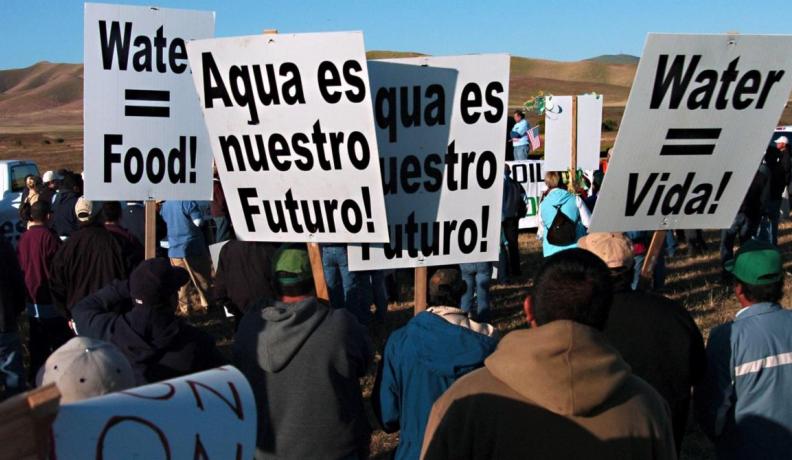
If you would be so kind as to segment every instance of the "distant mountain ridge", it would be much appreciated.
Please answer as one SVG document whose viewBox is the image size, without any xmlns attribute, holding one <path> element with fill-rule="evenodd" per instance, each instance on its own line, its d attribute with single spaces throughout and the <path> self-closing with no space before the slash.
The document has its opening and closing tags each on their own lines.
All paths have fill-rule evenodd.
<svg viewBox="0 0 792 460">
<path fill-rule="evenodd" d="M 82 124 L 83 64 L 60 64 L 43 61 L 26 68 L 0 71 L 0 124 Z M 574 94 L 594 91 L 604 95 L 606 104 L 625 104 L 636 69 L 637 57 L 625 55 L 607 55 L 576 62 L 563 62 L 513 56 L 511 64 L 510 106 L 520 106 L 526 100 L 540 91 L 553 94 Z M 426 56 L 422 53 L 372 50 L 367 53 L 368 59 L 381 59 Z"/>
<path fill-rule="evenodd" d="M 599 62 L 607 64 L 636 64 L 639 62 L 640 58 L 636 56 L 627 54 L 617 54 L 613 55 L 602 55 L 587 59 L 587 61 L 592 61 Z"/>
</svg>

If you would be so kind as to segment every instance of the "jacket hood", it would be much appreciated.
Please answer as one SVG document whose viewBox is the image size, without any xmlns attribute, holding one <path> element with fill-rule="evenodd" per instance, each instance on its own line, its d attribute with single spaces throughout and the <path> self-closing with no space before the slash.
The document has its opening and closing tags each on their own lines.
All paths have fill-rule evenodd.
<svg viewBox="0 0 792 460">
<path fill-rule="evenodd" d="M 418 359 L 423 365 L 440 375 L 451 377 L 459 377 L 481 366 L 486 358 L 495 350 L 498 342 L 497 332 L 492 326 L 469 320 L 461 309 L 446 307 L 433 307 L 419 314 L 406 325 L 407 342 L 416 346 Z"/>
<path fill-rule="evenodd" d="M 552 412 L 565 416 L 584 416 L 605 402 L 622 387 L 631 374 L 630 368 L 614 348 L 610 346 L 602 333 L 585 325 L 566 320 L 552 322 L 537 328 L 515 331 L 504 337 L 497 349 L 485 362 L 486 368 L 496 377 L 525 398 Z"/>
<path fill-rule="evenodd" d="M 266 372 L 278 372 L 286 366 L 316 329 L 324 320 L 329 311 L 328 307 L 319 303 L 314 297 L 295 303 L 285 303 L 277 301 L 259 311 L 261 324 L 256 329 L 258 333 L 257 347 L 258 363 Z"/>
<path fill-rule="evenodd" d="M 567 190 L 559 188 L 554 188 L 548 192 L 544 199 L 548 205 L 553 206 L 562 205 L 568 201 L 568 200 L 573 198 L 573 195 L 568 192 Z"/>
</svg>

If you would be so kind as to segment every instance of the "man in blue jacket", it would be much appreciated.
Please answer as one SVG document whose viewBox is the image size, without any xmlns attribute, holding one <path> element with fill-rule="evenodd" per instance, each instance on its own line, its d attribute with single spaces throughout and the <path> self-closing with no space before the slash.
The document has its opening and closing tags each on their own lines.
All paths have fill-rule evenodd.
<svg viewBox="0 0 792 460">
<path fill-rule="evenodd" d="M 439 269 L 430 280 L 428 301 L 431 307 L 410 320 L 407 325 L 393 332 L 387 341 L 372 397 L 375 412 L 386 433 L 400 431 L 400 442 L 395 454 L 396 459 L 418 459 L 429 414 L 436 399 L 461 376 L 482 366 L 485 360 L 496 348 L 498 341 L 497 331 L 490 325 L 469 320 L 462 310 L 458 308 L 460 298 L 465 289 L 465 285 L 456 269 Z"/>
<path fill-rule="evenodd" d="M 735 320 L 717 327 L 711 332 L 707 348 L 708 370 L 704 382 L 696 388 L 695 397 L 696 412 L 701 426 L 715 442 L 719 458 L 789 458 L 792 448 L 792 400 L 789 396 L 792 379 L 792 312 L 783 309 L 778 303 L 783 297 L 784 274 L 781 255 L 778 249 L 769 243 L 753 240 L 742 246 L 735 257 L 724 266 L 735 277 L 734 292 L 742 308 L 736 315 Z"/>
</svg>

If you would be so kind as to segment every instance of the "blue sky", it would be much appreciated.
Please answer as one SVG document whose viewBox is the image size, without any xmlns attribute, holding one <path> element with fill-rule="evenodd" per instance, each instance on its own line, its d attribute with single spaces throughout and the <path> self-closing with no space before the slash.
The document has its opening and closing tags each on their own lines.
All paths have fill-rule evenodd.
<svg viewBox="0 0 792 460">
<path fill-rule="evenodd" d="M 747 33 L 792 34 L 792 5 L 789 0 L 750 1 L 724 0 L 653 1 L 635 0 L 566 1 L 562 0 L 496 2 L 481 0 L 435 1 L 292 0 L 288 1 L 242 0 L 211 1 L 207 0 L 162 0 L 158 2 L 127 0 L 119 3 L 216 11 L 216 36 L 227 36 L 255 34 L 266 28 L 276 28 L 283 32 L 305 32 L 359 30 L 364 32 L 367 49 L 417 51 L 436 55 L 487 52 L 506 52 L 514 55 L 561 60 L 578 60 L 602 54 L 626 53 L 640 55 L 646 32 L 714 33 L 732 31 Z M 0 0 L 0 69 L 24 67 L 43 60 L 55 62 L 82 62 L 83 2 L 74 0 Z"/>
</svg>

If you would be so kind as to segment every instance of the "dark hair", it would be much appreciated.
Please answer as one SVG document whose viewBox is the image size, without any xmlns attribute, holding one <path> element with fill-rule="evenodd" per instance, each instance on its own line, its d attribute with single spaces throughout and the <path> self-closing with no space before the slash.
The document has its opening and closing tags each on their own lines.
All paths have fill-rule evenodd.
<svg viewBox="0 0 792 460">
<path fill-rule="evenodd" d="M 533 297 L 534 313 L 537 324 L 542 325 L 558 320 L 571 320 L 601 330 L 605 328 L 613 297 L 613 291 L 610 271 L 604 262 L 597 256 L 587 251 L 575 248 L 559 252 L 546 258 L 536 277 Z"/>
<path fill-rule="evenodd" d="M 514 114 L 519 116 L 522 119 L 526 118 L 525 117 L 525 115 L 523 111 L 519 110 L 515 110 L 514 113 Z"/>
<path fill-rule="evenodd" d="M 428 306 L 440 306 L 459 307 L 461 303 L 461 298 L 465 291 L 466 285 L 464 281 L 461 284 L 461 288 L 448 285 L 443 285 L 438 287 L 437 291 L 430 294 L 427 299 Z"/>
<path fill-rule="evenodd" d="M 748 300 L 756 303 L 765 302 L 778 303 L 783 298 L 784 292 L 784 280 L 783 277 L 778 281 L 770 284 L 762 285 L 751 285 L 735 279 L 735 282 L 740 284 L 743 289 L 743 293 Z"/>
<path fill-rule="evenodd" d="M 51 206 L 48 201 L 39 199 L 39 200 L 32 204 L 30 208 L 30 220 L 36 222 L 41 222 L 45 221 L 47 217 L 51 212 Z"/>
<path fill-rule="evenodd" d="M 116 222 L 120 220 L 122 214 L 122 210 L 120 202 L 116 201 L 107 201 L 102 204 L 102 210 L 101 210 L 104 223 L 105 222 Z"/>
</svg>

